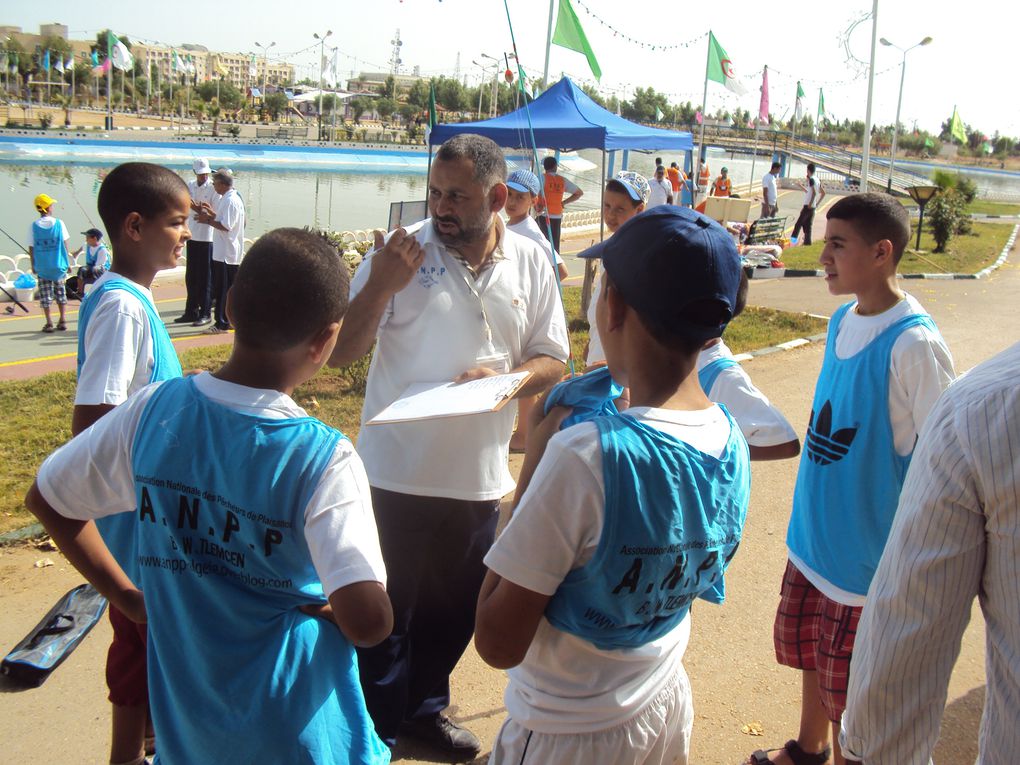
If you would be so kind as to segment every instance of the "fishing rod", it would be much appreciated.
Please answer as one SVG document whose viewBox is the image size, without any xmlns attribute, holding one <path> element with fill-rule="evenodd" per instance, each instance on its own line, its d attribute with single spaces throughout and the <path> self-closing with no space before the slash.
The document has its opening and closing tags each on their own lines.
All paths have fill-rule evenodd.
<svg viewBox="0 0 1020 765">
<path fill-rule="evenodd" d="M 30 312 L 28 308 L 17 299 L 16 295 L 12 295 L 6 288 L 0 285 L 0 290 L 12 301 L 26 313 Z M 17 245 L 20 249 L 31 257 L 31 253 L 17 240 L 12 237 L 7 231 L 0 227 L 0 231 L 9 239 Z M 12 312 L 11 308 L 8 312 Z"/>
</svg>

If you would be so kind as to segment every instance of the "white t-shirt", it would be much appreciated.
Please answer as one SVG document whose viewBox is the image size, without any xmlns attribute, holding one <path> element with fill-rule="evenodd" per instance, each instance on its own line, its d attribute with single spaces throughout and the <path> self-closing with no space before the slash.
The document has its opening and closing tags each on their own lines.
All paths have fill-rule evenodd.
<svg viewBox="0 0 1020 765">
<path fill-rule="evenodd" d="M 768 447 L 786 443 L 797 439 L 796 432 L 784 416 L 754 384 L 741 366 L 737 365 L 721 369 L 710 391 L 704 391 L 710 400 L 724 405 L 736 421 L 749 445 L 760 447 Z M 700 352 L 697 361 L 698 372 L 708 364 L 719 359 L 732 359 L 733 355 L 724 342 L 720 342 Z"/>
<path fill-rule="evenodd" d="M 87 325 L 84 338 L 85 360 L 78 378 L 74 402 L 77 405 L 120 405 L 133 393 L 149 383 L 154 365 L 154 353 L 149 319 L 144 307 L 134 295 L 121 289 L 107 291 L 100 296 Z M 113 280 L 129 281 L 118 274 L 107 271 L 95 281 L 93 289 Z M 137 289 L 152 303 L 152 294 L 148 289 L 133 282 L 129 282 Z"/>
<path fill-rule="evenodd" d="M 803 205 L 813 208 L 817 206 L 820 188 L 820 182 L 813 176 L 807 179 L 809 184 L 806 189 Z"/>
<path fill-rule="evenodd" d="M 63 237 L 65 244 L 69 239 L 69 234 L 66 227 L 63 222 L 50 215 L 46 215 L 41 217 L 29 227 L 27 239 L 30 245 L 34 246 L 34 227 L 36 223 L 43 228 L 49 229 L 58 224 L 63 228 Z"/>
<path fill-rule="evenodd" d="M 86 520 L 113 514 L 115 508 L 134 508 L 136 503 L 132 457 L 134 437 L 144 406 L 160 383 L 149 385 L 50 456 L 39 470 L 38 485 L 46 501 L 65 517 Z M 304 512 L 304 535 L 314 565 L 327 594 L 358 581 L 386 581 L 368 483 L 361 461 L 348 439 L 341 439 Z M 288 396 L 277 391 L 249 388 L 220 380 L 204 372 L 193 379 L 200 394 L 235 411 L 276 419 L 308 416 Z M 215 449 L 228 445 L 198 444 L 197 449 Z"/>
<path fill-rule="evenodd" d="M 776 204 L 777 198 L 777 176 L 770 172 L 765 174 L 762 181 L 764 197 L 764 201 L 771 205 Z"/>
<path fill-rule="evenodd" d="M 243 249 L 245 225 L 245 210 L 243 202 L 236 189 L 231 188 L 216 202 L 215 209 L 217 222 L 227 227 L 230 231 L 222 231 L 217 228 L 213 228 L 213 249 L 212 258 L 230 265 L 239 265 L 243 254 Z"/>
<path fill-rule="evenodd" d="M 952 356 L 941 335 L 924 327 L 913 327 L 901 333 L 893 345 L 890 360 L 889 393 L 889 411 L 895 449 L 901 456 L 912 452 L 921 428 L 935 403 L 955 377 Z M 905 316 L 927 313 L 913 296 L 905 293 L 905 298 L 883 313 L 875 316 L 860 316 L 853 307 L 845 315 L 838 330 L 835 346 L 836 356 L 841 359 L 849 358 L 863 349 L 891 324 Z M 788 550 L 790 559 L 809 581 L 827 597 L 845 605 L 864 606 L 865 598 L 837 587 L 809 567 L 798 557 Z"/>
<path fill-rule="evenodd" d="M 555 628 L 543 617 L 522 664 L 509 670 L 505 702 L 509 715 L 523 727 L 542 733 L 581 733 L 607 729 L 627 721 L 660 692 L 681 661 L 690 637 L 690 615 L 674 630 L 638 648 L 602 651 L 586 640 Z M 605 498 L 600 441 L 596 424 L 585 422 L 563 430 L 552 438 L 514 515 L 483 560 L 490 570 L 509 581 L 539 594 L 553 595 L 567 574 L 589 561 L 599 545 L 603 525 Z M 715 457 L 721 456 L 730 435 L 729 421 L 717 405 L 694 412 L 637 407 L 626 413 Z"/>
<path fill-rule="evenodd" d="M 557 282 L 547 257 L 534 242 L 512 233 L 508 235 L 498 216 L 499 252 L 477 281 L 436 236 L 430 218 L 407 229 L 424 248 L 424 260 L 416 277 L 389 302 L 381 320 L 369 372 L 358 448 L 373 486 L 401 493 L 477 501 L 500 498 L 515 487 L 506 462 L 516 406 L 506 406 L 494 413 L 366 427 L 365 423 L 394 401 L 411 383 L 450 381 L 495 353 L 507 353 L 510 369 L 541 354 L 565 361 L 569 344 Z M 352 279 L 351 294 L 355 297 L 367 281 L 373 260 L 369 254 Z"/>
<path fill-rule="evenodd" d="M 649 180 L 650 192 L 646 208 L 647 209 L 660 205 L 666 204 L 668 199 L 673 193 L 671 183 L 665 179 L 657 179 L 653 177 Z"/>
<path fill-rule="evenodd" d="M 207 178 L 205 184 L 199 185 L 196 178 L 188 181 L 188 188 L 192 200 L 198 204 L 207 203 L 216 210 L 220 196 L 215 190 L 211 178 Z M 189 227 L 194 241 L 203 242 L 212 242 L 214 229 L 208 224 L 198 223 L 197 214 L 193 212 L 189 220 Z"/>
<path fill-rule="evenodd" d="M 528 215 L 523 220 L 515 224 L 506 223 L 506 230 L 512 231 L 537 243 L 542 249 L 548 258 L 552 257 L 557 267 L 564 262 L 559 253 L 553 253 L 551 244 L 542 232 L 536 221 Z"/>
<path fill-rule="evenodd" d="M 589 340 L 587 354 L 585 359 L 586 367 L 607 361 L 596 324 L 596 306 L 600 297 L 603 279 L 600 274 L 594 281 L 592 292 L 586 316 L 589 323 Z"/>
</svg>

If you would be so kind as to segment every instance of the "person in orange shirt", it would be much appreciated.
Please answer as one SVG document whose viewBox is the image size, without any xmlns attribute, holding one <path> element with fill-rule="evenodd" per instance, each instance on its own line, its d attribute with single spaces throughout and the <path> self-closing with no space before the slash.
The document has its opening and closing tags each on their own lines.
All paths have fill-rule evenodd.
<svg viewBox="0 0 1020 765">
<path fill-rule="evenodd" d="M 673 190 L 674 203 L 679 205 L 681 180 L 681 172 L 676 162 L 672 162 L 666 172 L 669 181 Z"/>
<path fill-rule="evenodd" d="M 698 183 L 698 189 L 699 193 L 705 193 L 705 191 L 708 187 L 710 182 L 710 169 L 708 163 L 706 162 L 701 165 Z"/>
<path fill-rule="evenodd" d="M 544 195 L 539 204 L 539 209 L 544 209 L 543 214 L 536 220 L 547 238 L 551 237 L 551 241 L 555 252 L 559 253 L 562 217 L 564 206 L 577 200 L 583 195 L 583 191 L 570 181 L 558 174 L 558 163 L 555 157 L 550 156 L 543 159 L 544 177 Z M 569 195 L 564 199 L 564 193 Z"/>
<path fill-rule="evenodd" d="M 711 195 L 719 197 L 727 197 L 731 196 L 732 190 L 732 181 L 728 177 L 728 168 L 722 166 L 720 175 L 713 183 L 711 191 Z"/>
</svg>

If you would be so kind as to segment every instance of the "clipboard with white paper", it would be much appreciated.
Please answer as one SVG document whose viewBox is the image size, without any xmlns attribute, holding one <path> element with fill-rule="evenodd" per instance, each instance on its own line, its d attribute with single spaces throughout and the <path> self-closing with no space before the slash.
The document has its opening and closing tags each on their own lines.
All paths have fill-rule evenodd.
<svg viewBox="0 0 1020 765">
<path fill-rule="evenodd" d="M 509 402 L 531 375 L 530 370 L 485 377 L 462 383 L 413 383 L 406 388 L 399 398 L 366 423 L 366 425 L 388 424 L 437 418 L 471 415 L 498 411 Z"/>
</svg>

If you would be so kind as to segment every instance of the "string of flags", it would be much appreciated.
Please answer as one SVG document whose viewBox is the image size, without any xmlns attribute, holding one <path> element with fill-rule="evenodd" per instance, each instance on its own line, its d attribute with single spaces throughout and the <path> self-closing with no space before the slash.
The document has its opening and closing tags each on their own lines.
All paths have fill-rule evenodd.
<svg viewBox="0 0 1020 765">
<path fill-rule="evenodd" d="M 691 39 L 681 43 L 669 44 L 644 42 L 624 33 L 597 15 L 581 0 L 575 0 L 585 13 L 597 21 L 604 27 L 613 32 L 615 36 L 642 48 L 657 51 L 665 51 L 682 49 L 691 47 L 706 37 L 706 33 L 702 33 Z"/>
</svg>

